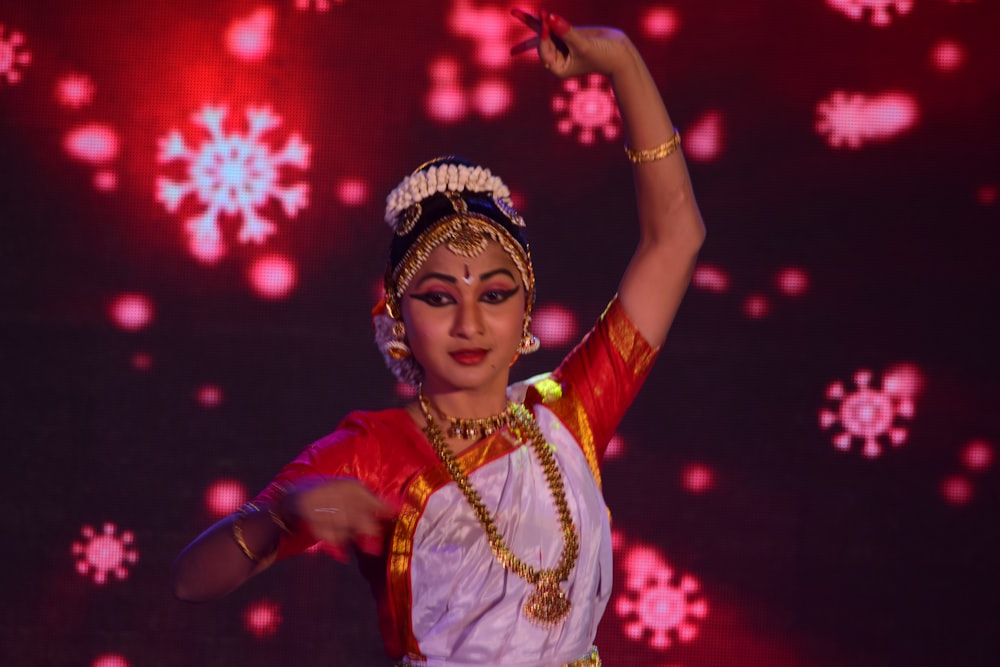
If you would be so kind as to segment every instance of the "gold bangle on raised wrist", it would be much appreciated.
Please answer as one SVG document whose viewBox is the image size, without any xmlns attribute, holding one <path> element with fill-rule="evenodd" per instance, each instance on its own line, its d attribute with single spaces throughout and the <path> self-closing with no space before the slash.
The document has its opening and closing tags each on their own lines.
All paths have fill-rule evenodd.
<svg viewBox="0 0 1000 667">
<path fill-rule="evenodd" d="M 636 150 L 626 145 L 624 147 L 625 152 L 630 162 L 634 164 L 641 164 L 666 158 L 675 152 L 679 147 L 681 143 L 681 136 L 677 128 L 674 128 L 674 135 L 664 143 L 650 149 Z"/>
</svg>

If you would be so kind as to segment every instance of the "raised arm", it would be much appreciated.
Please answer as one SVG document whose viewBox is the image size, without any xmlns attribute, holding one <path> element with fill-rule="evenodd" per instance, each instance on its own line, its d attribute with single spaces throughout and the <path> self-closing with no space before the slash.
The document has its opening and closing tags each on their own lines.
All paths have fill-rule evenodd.
<svg viewBox="0 0 1000 667">
<path fill-rule="evenodd" d="M 628 37 L 618 30 L 604 27 L 573 27 L 562 17 L 545 12 L 539 20 L 516 9 L 514 15 L 540 34 L 524 42 L 513 51 L 535 47 L 544 66 L 558 78 L 569 78 L 597 72 L 609 77 L 623 121 L 633 166 L 639 222 L 639 241 L 635 252 L 623 275 L 619 288 L 620 302 L 644 338 L 656 348 L 664 341 L 688 285 L 697 255 L 705 236 L 704 225 L 696 203 L 686 165 L 675 134 L 675 129 L 655 83 L 642 58 Z"/>
</svg>

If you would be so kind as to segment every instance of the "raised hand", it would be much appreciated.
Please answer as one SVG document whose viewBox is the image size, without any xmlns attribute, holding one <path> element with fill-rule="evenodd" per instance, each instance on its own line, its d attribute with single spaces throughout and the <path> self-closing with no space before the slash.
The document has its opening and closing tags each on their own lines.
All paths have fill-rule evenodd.
<svg viewBox="0 0 1000 667">
<path fill-rule="evenodd" d="M 619 30 L 602 26 L 574 27 L 563 17 L 543 10 L 540 16 L 536 17 L 519 9 L 512 9 L 511 14 L 538 34 L 523 41 L 511 48 L 511 54 L 516 55 L 533 49 L 537 51 L 541 63 L 554 74 L 563 79 L 593 73 L 598 73 L 611 76 L 635 61 L 635 50 L 627 36 Z"/>
</svg>

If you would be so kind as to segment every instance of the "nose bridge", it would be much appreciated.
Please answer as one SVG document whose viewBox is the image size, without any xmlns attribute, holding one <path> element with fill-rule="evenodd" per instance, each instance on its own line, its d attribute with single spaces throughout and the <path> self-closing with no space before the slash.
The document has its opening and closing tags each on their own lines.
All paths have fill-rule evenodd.
<svg viewBox="0 0 1000 667">
<path fill-rule="evenodd" d="M 456 309 L 456 316 L 454 326 L 454 330 L 457 335 L 468 336 L 475 334 L 482 333 L 483 329 L 483 315 L 481 305 L 477 299 L 473 298 L 461 298 Z"/>
</svg>

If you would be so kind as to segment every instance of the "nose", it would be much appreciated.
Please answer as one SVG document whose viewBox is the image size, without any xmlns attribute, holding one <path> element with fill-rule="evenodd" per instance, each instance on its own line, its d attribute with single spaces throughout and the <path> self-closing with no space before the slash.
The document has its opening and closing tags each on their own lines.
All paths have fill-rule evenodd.
<svg viewBox="0 0 1000 667">
<path fill-rule="evenodd" d="M 459 304 L 455 312 L 455 318 L 452 330 L 453 335 L 460 338 L 471 338 L 484 332 L 484 326 L 481 305 L 476 299 L 471 300 L 465 300 Z"/>
</svg>

